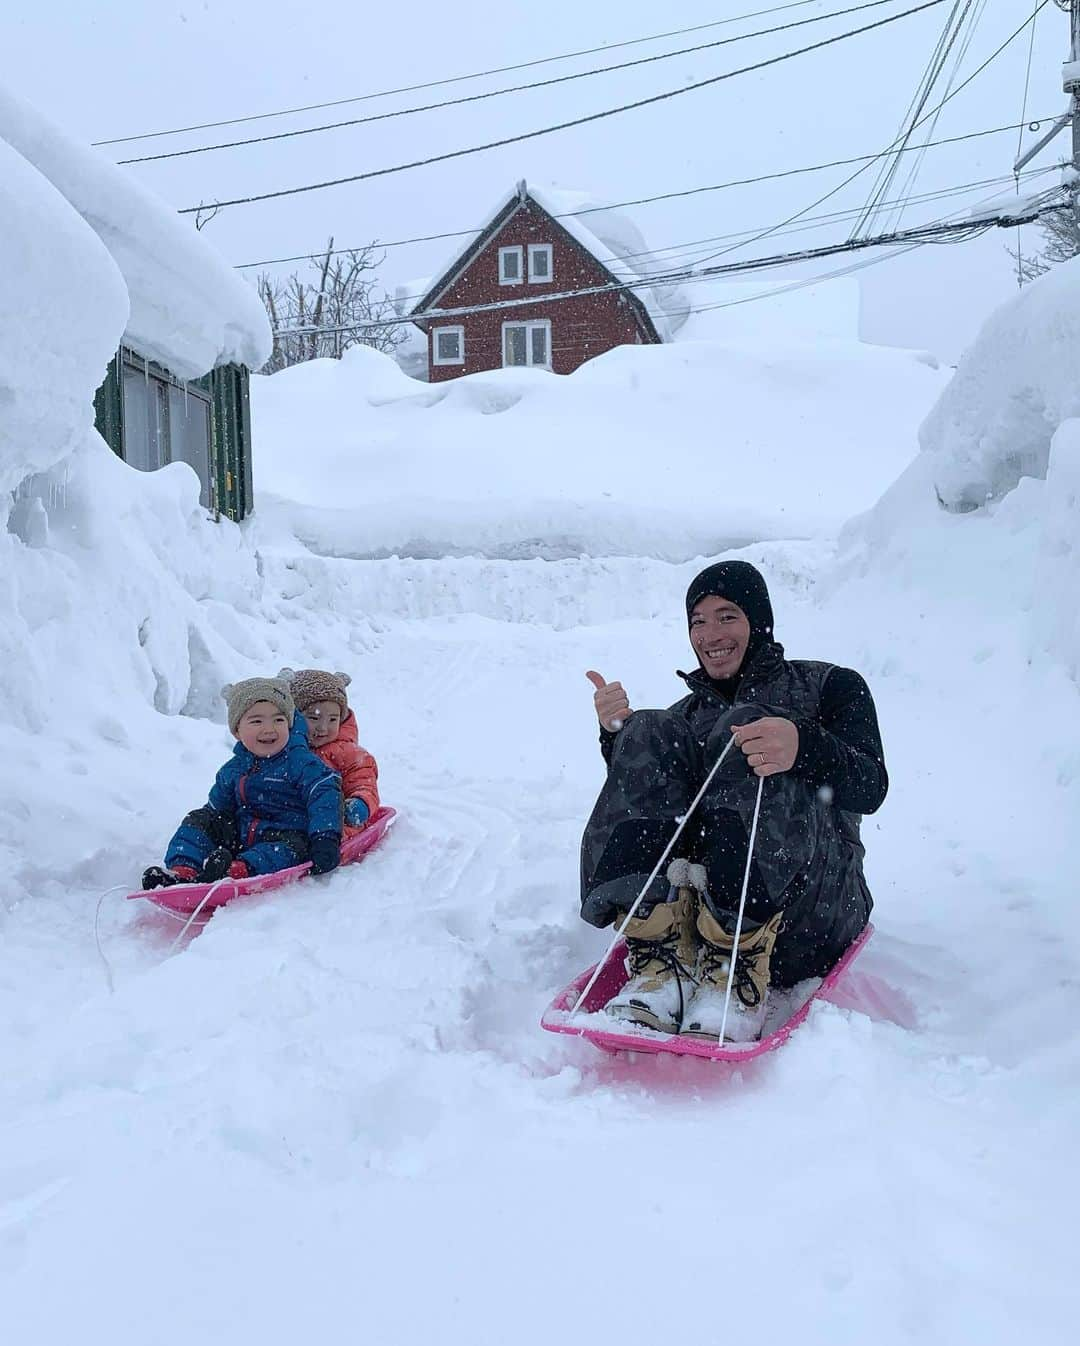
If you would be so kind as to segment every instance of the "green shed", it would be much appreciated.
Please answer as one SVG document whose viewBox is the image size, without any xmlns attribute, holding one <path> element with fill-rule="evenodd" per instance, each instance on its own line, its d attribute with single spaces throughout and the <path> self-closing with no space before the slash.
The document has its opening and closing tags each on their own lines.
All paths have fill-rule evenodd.
<svg viewBox="0 0 1080 1346">
<path fill-rule="evenodd" d="M 185 461 L 195 470 L 201 483 L 200 501 L 210 512 L 239 522 L 250 511 L 252 503 L 251 430 L 248 367 L 233 363 L 221 365 L 200 378 L 185 380 L 127 346 L 122 346 L 108 366 L 106 377 L 95 396 L 95 428 L 119 457 L 138 470 L 152 471 L 170 462 Z"/>
</svg>

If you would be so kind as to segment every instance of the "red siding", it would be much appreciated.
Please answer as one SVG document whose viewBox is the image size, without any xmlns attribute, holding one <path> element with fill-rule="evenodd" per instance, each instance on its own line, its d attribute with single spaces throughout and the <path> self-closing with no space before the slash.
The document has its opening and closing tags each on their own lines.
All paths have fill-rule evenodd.
<svg viewBox="0 0 1080 1346">
<path fill-rule="evenodd" d="M 490 303 L 611 282 L 611 275 L 535 203 L 527 202 L 494 234 L 449 288 L 437 297 L 437 306 L 447 308 Z M 551 322 L 552 369 L 559 374 L 570 373 L 588 359 L 619 345 L 650 341 L 630 299 L 622 293 L 605 293 L 452 318 L 433 326 L 462 326 L 465 334 L 465 362 L 458 365 L 434 365 L 429 330 L 429 378 L 438 382 L 470 373 L 502 367 L 502 329 L 504 322 L 545 319 Z M 524 247 L 526 280 L 520 285 L 499 284 L 498 249 L 517 245 Z M 527 250 L 529 244 L 552 244 L 552 282 L 531 285 L 527 279 Z"/>
</svg>

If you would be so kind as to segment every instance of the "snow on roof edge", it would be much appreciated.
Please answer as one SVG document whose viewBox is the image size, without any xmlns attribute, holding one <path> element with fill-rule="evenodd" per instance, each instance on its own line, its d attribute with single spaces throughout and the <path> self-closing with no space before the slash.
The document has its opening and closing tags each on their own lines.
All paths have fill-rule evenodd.
<svg viewBox="0 0 1080 1346">
<path fill-rule="evenodd" d="M 132 310 L 123 340 L 185 379 L 201 376 L 216 366 L 234 361 L 258 369 L 272 353 L 272 336 L 265 310 L 254 288 L 234 271 L 203 237 L 170 207 L 94 148 L 79 144 L 27 103 L 0 86 L 0 138 L 42 174 L 97 234 L 118 266 L 128 290 Z"/>
<path fill-rule="evenodd" d="M 440 266 L 432 269 L 432 284 L 410 312 L 416 314 L 432 293 L 446 288 L 453 273 L 462 259 L 469 255 L 497 217 L 516 201 L 529 198 L 548 214 L 621 283 L 634 283 L 634 296 L 641 302 L 662 340 L 671 340 L 669 319 L 646 275 L 631 266 L 614 252 L 573 213 L 562 213 L 545 190 L 529 184 L 523 180 L 507 193 L 503 193 L 494 206 L 483 216 L 484 224 L 472 234 L 466 243 L 459 244 L 451 256 Z"/>
</svg>

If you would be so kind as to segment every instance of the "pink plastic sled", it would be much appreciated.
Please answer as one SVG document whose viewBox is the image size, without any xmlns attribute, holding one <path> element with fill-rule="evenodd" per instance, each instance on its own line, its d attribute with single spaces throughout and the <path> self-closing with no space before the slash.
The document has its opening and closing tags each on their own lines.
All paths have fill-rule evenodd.
<svg viewBox="0 0 1080 1346">
<path fill-rule="evenodd" d="M 604 1014 L 604 1006 L 619 992 L 628 979 L 624 944 L 616 947 L 577 1015 L 569 1014 L 594 970 L 595 965 L 582 973 L 552 1001 L 541 1019 L 541 1027 L 549 1031 L 584 1037 L 603 1050 L 690 1055 L 712 1060 L 744 1062 L 779 1048 L 806 1019 L 815 1000 L 827 1000 L 847 1007 L 856 1007 L 844 992 L 844 976 L 873 934 L 873 926 L 869 923 L 816 988 L 800 997 L 799 991 L 772 993 L 763 1037 L 749 1043 L 715 1042 L 669 1034 L 617 1022 Z"/>
<path fill-rule="evenodd" d="M 174 886 L 127 894 L 129 899 L 144 899 L 161 908 L 183 917 L 189 916 L 202 906 L 193 925 L 206 924 L 214 910 L 239 896 L 267 892 L 304 878 L 311 868 L 311 861 L 270 874 L 253 876 L 245 879 L 224 879 L 216 885 L 207 883 L 178 884 Z M 344 841 L 341 848 L 341 861 L 343 865 L 359 861 L 381 842 L 396 817 L 396 811 L 389 807 L 381 807 L 362 831 Z"/>
</svg>

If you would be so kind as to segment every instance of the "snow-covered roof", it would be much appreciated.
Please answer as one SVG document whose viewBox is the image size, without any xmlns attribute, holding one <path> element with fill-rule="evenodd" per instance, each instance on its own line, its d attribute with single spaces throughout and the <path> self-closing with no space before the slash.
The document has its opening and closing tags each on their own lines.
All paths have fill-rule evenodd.
<svg viewBox="0 0 1080 1346">
<path fill-rule="evenodd" d="M 492 223 L 517 202 L 531 200 L 558 221 L 559 225 L 619 281 L 635 283 L 634 293 L 641 302 L 663 340 L 668 340 L 686 317 L 686 301 L 675 286 L 636 285 L 661 269 L 650 254 L 643 235 L 628 216 L 583 192 L 551 187 L 539 188 L 531 184 L 520 183 L 499 198 L 483 216 L 485 223 L 466 243 L 457 245 L 443 263 L 432 270 L 433 282 L 443 288 L 487 233 Z M 431 294 L 429 289 L 415 305 L 415 312 Z"/>
<path fill-rule="evenodd" d="M 187 221 L 96 150 L 78 144 L 25 103 L 0 88 L 0 137 L 51 182 L 98 236 L 119 267 L 130 297 L 130 315 L 123 341 L 184 379 L 201 376 L 217 365 L 234 361 L 258 369 L 272 352 L 272 337 L 265 311 L 253 287 L 240 277 Z"/>
<path fill-rule="evenodd" d="M 32 474 L 48 470 L 85 440 L 93 421 L 92 400 L 106 364 L 116 348 L 128 315 L 128 297 L 116 264 L 99 239 L 52 185 L 25 159 L 0 140 L 0 258 L 4 279 L 0 292 L 0 539 L 11 503 L 9 493 Z"/>
</svg>

